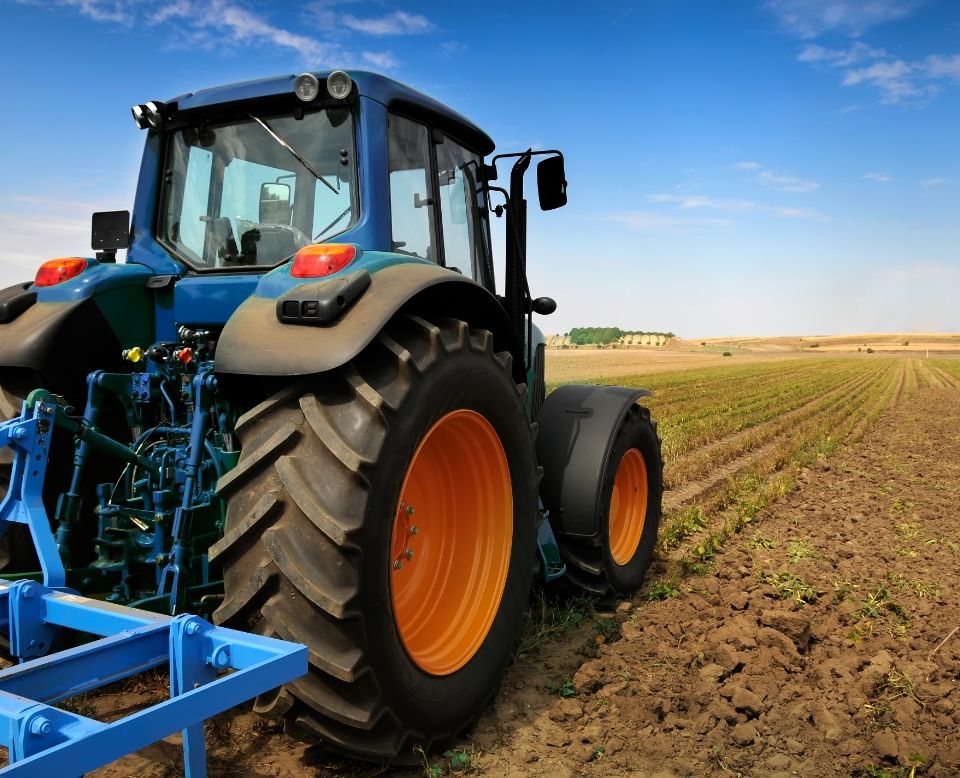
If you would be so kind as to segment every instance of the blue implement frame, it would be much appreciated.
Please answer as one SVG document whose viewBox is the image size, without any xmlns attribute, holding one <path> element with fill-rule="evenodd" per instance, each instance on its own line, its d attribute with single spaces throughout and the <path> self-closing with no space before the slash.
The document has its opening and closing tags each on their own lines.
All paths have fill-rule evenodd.
<svg viewBox="0 0 960 778">
<path fill-rule="evenodd" d="M 0 446 L 14 449 L 9 488 L 0 503 L 0 537 L 13 522 L 28 526 L 42 567 L 43 584 L 26 580 L 0 583 L 0 637 L 7 636 L 11 653 L 21 663 L 0 671 L 0 744 L 8 750 L 9 762 L 0 775 L 21 776 L 79 776 L 177 732 L 182 732 L 185 776 L 196 778 L 207 775 L 203 722 L 210 717 L 306 674 L 308 661 L 306 646 L 211 625 L 195 615 L 167 616 L 80 596 L 66 588 L 65 570 L 42 498 L 44 477 L 59 406 L 45 398 L 25 404 L 20 417 L 0 424 Z M 170 698 L 108 724 L 55 706 L 58 702 L 163 665 L 169 668 Z M 51 654 L 51 648 L 59 632 L 67 630 L 100 638 Z"/>
<path fill-rule="evenodd" d="M 46 651 L 59 628 L 102 636 L 99 640 L 25 662 L 0 671 L 0 744 L 8 749 L 10 765 L 0 771 L 3 776 L 77 776 L 100 767 L 172 734 L 182 731 L 185 776 L 196 778 L 207 775 L 203 720 L 301 676 L 307 671 L 307 648 L 302 645 L 214 626 L 194 615 L 166 616 L 57 591 L 29 580 L 0 584 L 0 627 L 9 634 L 11 653 L 23 657 Z M 169 666 L 170 696 L 167 700 L 107 724 L 54 706 L 57 702 L 165 664 Z"/>
</svg>

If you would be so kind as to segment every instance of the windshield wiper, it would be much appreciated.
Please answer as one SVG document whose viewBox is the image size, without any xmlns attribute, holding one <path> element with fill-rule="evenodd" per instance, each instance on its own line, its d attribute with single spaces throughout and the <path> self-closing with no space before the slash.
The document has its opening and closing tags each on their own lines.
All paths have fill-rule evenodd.
<svg viewBox="0 0 960 778">
<path fill-rule="evenodd" d="M 283 138 L 278 134 L 263 120 L 251 114 L 247 114 L 257 123 L 279 144 L 298 160 L 304 167 L 335 194 L 339 194 L 339 190 L 332 185 L 300 154 Z"/>
</svg>

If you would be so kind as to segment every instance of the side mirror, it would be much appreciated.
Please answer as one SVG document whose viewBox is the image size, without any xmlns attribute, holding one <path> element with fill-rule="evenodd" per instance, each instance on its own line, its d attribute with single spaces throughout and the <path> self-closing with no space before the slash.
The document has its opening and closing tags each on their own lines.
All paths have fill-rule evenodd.
<svg viewBox="0 0 960 778">
<path fill-rule="evenodd" d="M 263 183 L 260 189 L 259 212 L 258 219 L 261 224 L 278 224 L 289 225 L 291 212 L 290 203 L 290 185 L 281 183 Z"/>
<path fill-rule="evenodd" d="M 566 191 L 567 183 L 565 176 L 563 157 L 559 155 L 542 160 L 537 166 L 537 178 L 540 207 L 544 211 L 556 209 L 567 204 L 567 195 Z"/>
<path fill-rule="evenodd" d="M 92 214 L 91 249 L 98 250 L 96 257 L 100 262 L 114 262 L 117 250 L 129 248 L 130 234 L 130 211 L 99 212 Z"/>
<path fill-rule="evenodd" d="M 109 251 L 129 248 L 129 238 L 130 211 L 98 212 L 92 215 L 91 249 Z"/>
</svg>

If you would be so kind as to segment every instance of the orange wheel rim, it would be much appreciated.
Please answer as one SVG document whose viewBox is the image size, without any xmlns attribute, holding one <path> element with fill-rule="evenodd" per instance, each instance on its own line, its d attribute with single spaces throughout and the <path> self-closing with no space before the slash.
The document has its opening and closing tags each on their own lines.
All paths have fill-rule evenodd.
<svg viewBox="0 0 960 778">
<path fill-rule="evenodd" d="M 414 454 L 404 480 L 393 525 L 390 564 L 391 600 L 396 628 L 409 657 L 422 671 L 439 676 L 459 671 L 474 656 L 486 638 L 498 610 L 508 574 L 513 530 L 513 501 L 509 469 L 503 446 L 493 427 L 480 413 L 459 409 L 444 416 L 431 427 Z"/>
<path fill-rule="evenodd" d="M 626 565 L 634 557 L 644 530 L 648 496 L 648 482 L 645 461 L 638 449 L 632 447 L 623 456 L 618 467 L 612 490 L 608 524 L 609 542 L 612 558 L 619 565 Z"/>
</svg>

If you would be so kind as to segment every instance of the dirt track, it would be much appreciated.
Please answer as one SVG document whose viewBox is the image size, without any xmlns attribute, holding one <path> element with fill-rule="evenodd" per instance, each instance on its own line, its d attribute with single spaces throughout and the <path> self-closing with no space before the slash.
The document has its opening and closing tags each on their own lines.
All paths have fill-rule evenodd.
<svg viewBox="0 0 960 778">
<path fill-rule="evenodd" d="M 318 747 L 299 744 L 239 710 L 208 724 L 212 775 L 424 775 L 443 775 L 458 767 L 488 775 L 789 776 L 823 775 L 908 776 L 913 764 L 917 775 L 960 775 L 960 629 L 960 530 L 955 519 L 960 490 L 960 392 L 951 377 L 905 362 L 890 393 L 890 406 L 860 440 L 799 474 L 798 485 L 726 544 L 707 569 L 662 583 L 679 566 L 663 558 L 654 565 L 644 589 L 632 601 L 608 604 L 610 613 L 580 614 L 574 597 L 549 601 L 573 626 L 528 652 L 507 674 L 498 701 L 451 757 L 436 756 L 423 771 L 393 771 L 339 760 Z M 179 746 L 168 741 L 126 759 L 97 775 L 177 775 Z M 133 689 L 95 702 L 117 708 L 151 697 L 151 689 Z M 657 585 L 665 601 L 646 600 Z M 917 383 L 916 369 L 929 377 Z"/>
</svg>

